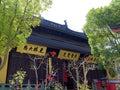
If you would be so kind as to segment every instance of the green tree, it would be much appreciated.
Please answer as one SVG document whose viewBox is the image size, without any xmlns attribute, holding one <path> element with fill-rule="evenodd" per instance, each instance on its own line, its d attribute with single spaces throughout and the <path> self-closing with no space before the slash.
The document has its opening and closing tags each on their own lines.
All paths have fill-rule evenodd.
<svg viewBox="0 0 120 90">
<path fill-rule="evenodd" d="M 0 68 L 1 70 L 6 62 L 6 59 L 9 52 L 13 47 L 16 47 L 26 42 L 26 37 L 27 39 L 30 35 L 32 31 L 31 27 L 33 27 L 40 24 L 40 17 L 41 19 L 40 13 L 44 11 L 48 8 L 49 8 L 52 3 L 52 1 L 50 0 L 0 0 L 0 56 L 4 56 L 4 60 L 3 61 L 1 66 L 0 64 Z"/>
<path fill-rule="evenodd" d="M 109 68 L 112 64 L 112 60 L 114 60 L 119 57 L 120 57 L 120 39 L 119 41 L 120 34 L 114 33 L 110 30 L 112 29 L 109 27 L 117 24 L 120 24 L 120 7 L 119 3 L 120 5 L 120 0 L 112 0 L 110 4 L 108 5 L 110 6 L 100 7 L 95 9 L 93 8 L 89 11 L 86 17 L 86 23 L 83 28 L 86 35 L 87 35 L 89 44 L 91 48 L 91 54 L 95 55 L 95 56 L 99 57 L 99 60 L 96 62 L 100 63 L 98 64 L 104 68 Z"/>
</svg>

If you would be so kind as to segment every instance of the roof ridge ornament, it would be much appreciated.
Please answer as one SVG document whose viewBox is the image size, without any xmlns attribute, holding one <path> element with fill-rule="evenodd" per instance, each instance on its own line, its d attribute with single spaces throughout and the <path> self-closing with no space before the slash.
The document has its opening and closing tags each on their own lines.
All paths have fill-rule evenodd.
<svg viewBox="0 0 120 90">
<path fill-rule="evenodd" d="M 68 28 L 67 21 L 68 20 L 64 20 L 65 25 L 63 25 L 67 28 Z"/>
</svg>

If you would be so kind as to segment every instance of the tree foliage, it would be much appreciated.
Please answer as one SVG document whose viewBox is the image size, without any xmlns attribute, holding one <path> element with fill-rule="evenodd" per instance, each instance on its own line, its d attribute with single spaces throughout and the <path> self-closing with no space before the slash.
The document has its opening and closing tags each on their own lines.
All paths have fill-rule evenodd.
<svg viewBox="0 0 120 90">
<path fill-rule="evenodd" d="M 111 30 L 110 26 L 117 25 L 115 24 L 120 24 L 120 0 L 112 0 L 110 4 L 108 5 L 110 6 L 101 7 L 94 9 L 96 8 L 92 8 L 88 13 L 86 17 L 86 21 L 87 21 L 83 28 L 86 35 L 87 35 L 90 47 L 91 47 L 91 53 L 94 55 L 99 57 L 101 59 L 98 62 L 103 64 L 99 64 L 102 65 L 106 68 L 110 65 L 112 65 L 111 60 L 113 60 L 119 57 L 120 51 L 120 47 L 119 45 L 120 41 L 119 39 L 120 35 L 116 33 L 113 33 Z"/>
<path fill-rule="evenodd" d="M 24 71 L 17 71 L 13 76 L 11 80 L 9 80 L 9 82 L 11 86 L 12 90 L 21 90 L 22 89 L 22 85 L 24 80 L 26 76 L 26 72 Z"/>
<path fill-rule="evenodd" d="M 6 58 L 8 54 L 11 49 L 11 48 L 16 47 L 26 42 L 26 37 L 27 39 L 30 35 L 32 31 L 31 29 L 31 25 L 33 27 L 40 24 L 40 13 L 47 9 L 49 6 L 50 8 L 51 2 L 52 4 L 51 0 L 0 0 L 0 45 L 1 43 L 0 48 L 0 56 L 3 56 L 4 54 L 4 61 L 2 66 L 0 66 L 0 70 L 2 68 L 5 63 L 6 59 Z"/>
</svg>

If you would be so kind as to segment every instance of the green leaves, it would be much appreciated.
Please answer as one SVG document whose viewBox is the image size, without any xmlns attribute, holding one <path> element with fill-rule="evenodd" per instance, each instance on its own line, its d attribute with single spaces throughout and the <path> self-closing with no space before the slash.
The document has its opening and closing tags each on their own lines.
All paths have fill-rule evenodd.
<svg viewBox="0 0 120 90">
<path fill-rule="evenodd" d="M 41 12 L 47 9 L 52 4 L 51 0 L 22 0 L 24 1 L 18 0 L 11 0 L 13 1 L 5 0 L 1 0 L 0 7 L 0 19 L 1 17 L 0 22 L 0 37 L 1 45 L 2 43 L 6 44 L 2 41 L 10 41 L 10 44 L 15 47 L 23 43 L 25 43 L 26 39 L 30 35 L 32 31 L 30 27 L 33 26 L 33 27 L 40 24 L 40 12 Z M 3 37 L 7 37 L 5 38 L 3 40 Z"/>
<path fill-rule="evenodd" d="M 4 54 L 4 58 L 7 57 L 8 54 L 10 50 L 14 47 L 16 47 L 26 42 L 26 40 L 30 35 L 32 31 L 31 26 L 33 27 L 39 25 L 40 25 L 40 21 L 41 15 L 40 17 L 40 12 L 42 12 L 48 8 L 49 8 L 52 3 L 51 0 L 0 0 L 0 45 L 1 43 L 0 48 L 0 56 L 3 56 Z M 1 67 L 0 65 L 0 69 L 4 66 L 2 65 Z M 6 61 L 5 58 L 4 61 Z M 6 63 L 4 62 L 3 62 L 4 64 Z"/>
<path fill-rule="evenodd" d="M 18 71 L 13 75 L 13 79 L 9 80 L 9 82 L 13 90 L 21 90 L 24 79 L 26 75 L 26 72 L 24 71 Z"/>
<path fill-rule="evenodd" d="M 95 9 L 94 8 L 89 11 L 86 17 L 87 22 L 86 23 L 83 28 L 86 35 L 87 35 L 88 39 L 91 49 L 91 53 L 95 55 L 100 57 L 101 61 L 101 65 L 102 63 L 106 68 L 106 64 L 109 65 L 108 61 L 109 63 L 114 57 L 114 59 L 118 57 L 120 57 L 119 55 L 120 53 L 120 45 L 119 47 L 120 41 L 119 43 L 120 39 L 120 38 L 117 37 L 120 37 L 120 34 L 113 33 L 109 27 L 111 25 L 120 24 L 120 0 L 113 0 L 110 4 L 109 6 L 102 7 Z"/>
<path fill-rule="evenodd" d="M 109 68 L 109 72 L 107 73 L 109 73 L 111 77 L 115 77 L 117 74 L 114 68 L 110 67 L 112 68 Z"/>
</svg>

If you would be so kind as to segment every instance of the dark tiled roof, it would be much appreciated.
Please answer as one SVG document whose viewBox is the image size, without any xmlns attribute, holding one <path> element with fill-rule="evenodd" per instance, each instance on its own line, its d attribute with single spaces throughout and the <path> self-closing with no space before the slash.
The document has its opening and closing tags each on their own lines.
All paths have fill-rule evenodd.
<svg viewBox="0 0 120 90">
<path fill-rule="evenodd" d="M 41 26 L 35 26 L 37 27 L 33 28 L 33 32 L 29 38 L 28 37 L 28 42 L 30 43 L 39 44 L 37 45 L 42 45 L 53 48 L 60 49 L 75 51 L 82 53 L 90 53 L 90 50 L 88 45 L 87 38 L 84 33 L 74 31 L 69 29 L 66 25 L 62 25 L 54 22 L 43 19 L 42 18 L 40 25 Z M 69 40 L 67 41 L 64 40 Z M 82 44 L 84 45 L 81 45 Z"/>
<path fill-rule="evenodd" d="M 111 29 L 115 29 L 120 28 L 120 24 L 115 24 L 117 25 L 111 25 L 110 27 Z"/>
<path fill-rule="evenodd" d="M 87 39 L 86 35 L 85 34 L 81 32 L 77 32 L 70 29 L 65 25 L 62 25 L 48 20 L 42 19 L 41 22 L 40 26 L 46 27 L 52 29 L 56 31 L 62 32 L 70 35 L 75 36 L 82 38 Z"/>
<path fill-rule="evenodd" d="M 62 49 L 75 51 L 83 53 L 90 53 L 90 52 L 89 48 L 82 47 L 72 44 L 67 43 L 60 41 L 50 39 L 36 36 L 32 35 L 28 38 L 28 42 L 31 43 L 38 44 L 39 45 L 43 45 L 56 48 L 58 49 Z"/>
</svg>

